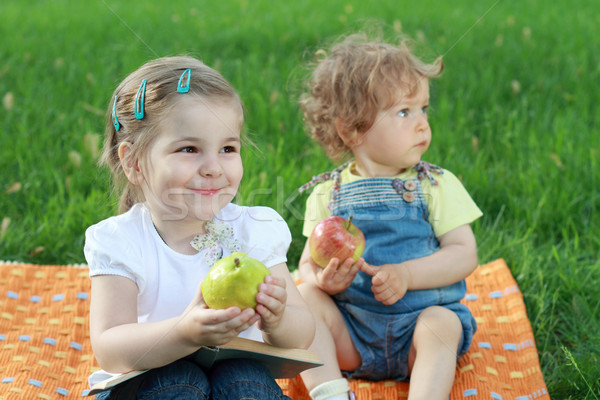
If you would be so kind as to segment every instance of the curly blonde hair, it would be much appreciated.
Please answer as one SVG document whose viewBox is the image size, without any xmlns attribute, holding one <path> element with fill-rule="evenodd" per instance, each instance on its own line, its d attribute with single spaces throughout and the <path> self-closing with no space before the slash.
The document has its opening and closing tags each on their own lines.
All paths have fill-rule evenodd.
<svg viewBox="0 0 600 400">
<path fill-rule="evenodd" d="M 191 96 L 197 96 L 207 99 L 217 99 L 238 101 L 243 111 L 241 99 L 231 84 L 218 72 L 197 59 L 189 56 L 178 56 L 161 58 L 149 61 L 127 76 L 115 90 L 107 112 L 104 143 L 100 164 L 108 166 L 112 172 L 115 189 L 120 195 L 119 212 L 125 212 L 136 203 L 146 201 L 140 187 L 129 182 L 125 176 L 117 150 L 122 142 L 132 143 L 132 158 L 138 159 L 144 156 L 154 138 L 160 133 L 160 123 L 180 101 Z M 142 120 L 134 117 L 134 105 L 138 90 L 143 79 L 147 80 L 144 103 L 144 114 Z M 183 73 L 188 67 L 191 71 L 189 81 L 189 92 L 184 94 L 177 92 L 178 82 Z M 112 119 L 117 118 L 120 126 L 117 131 Z"/>
<path fill-rule="evenodd" d="M 418 88 L 420 80 L 438 77 L 444 67 L 440 56 L 429 65 L 413 55 L 406 39 L 401 39 L 398 45 L 389 44 L 377 38 L 371 39 L 365 34 L 359 33 L 347 36 L 332 47 L 329 53 L 321 49 L 315 53 L 316 61 L 311 75 L 305 84 L 305 91 L 300 97 L 299 103 L 304 115 L 304 119 L 312 137 L 324 148 L 330 158 L 337 161 L 343 158 L 350 150 L 349 144 L 353 143 L 371 128 L 378 112 L 390 108 L 397 99 L 398 90 L 410 97 Z"/>
</svg>

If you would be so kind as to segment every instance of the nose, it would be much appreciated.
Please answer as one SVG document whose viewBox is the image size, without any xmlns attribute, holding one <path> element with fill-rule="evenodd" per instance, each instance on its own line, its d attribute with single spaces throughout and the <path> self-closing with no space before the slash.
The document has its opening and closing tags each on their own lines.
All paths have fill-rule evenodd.
<svg viewBox="0 0 600 400">
<path fill-rule="evenodd" d="M 426 114 L 419 114 L 418 116 L 417 114 L 416 127 L 416 131 L 419 132 L 423 132 L 429 129 L 429 123 Z"/>
<path fill-rule="evenodd" d="M 209 177 L 218 177 L 222 175 L 223 171 L 222 167 L 217 158 L 218 157 L 207 157 L 203 159 L 200 165 L 199 172 L 202 176 Z"/>
</svg>

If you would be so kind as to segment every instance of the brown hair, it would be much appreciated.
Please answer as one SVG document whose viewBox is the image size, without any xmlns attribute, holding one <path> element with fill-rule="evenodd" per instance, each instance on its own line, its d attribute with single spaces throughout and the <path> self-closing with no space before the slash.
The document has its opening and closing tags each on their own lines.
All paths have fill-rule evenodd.
<svg viewBox="0 0 600 400">
<path fill-rule="evenodd" d="M 145 153 L 151 142 L 159 133 L 160 123 L 177 103 L 178 99 L 185 99 L 192 95 L 208 98 L 239 101 L 241 107 L 241 100 L 233 87 L 221 74 L 193 57 L 180 56 L 160 58 L 148 62 L 126 77 L 113 93 L 106 120 L 104 144 L 100 164 L 108 166 L 112 171 L 115 190 L 120 193 L 119 212 L 125 212 L 136 203 L 145 200 L 141 189 L 128 181 L 124 174 L 118 154 L 119 145 L 124 141 L 132 144 L 132 157 L 137 160 Z M 146 82 L 143 119 L 136 119 L 134 113 L 134 105 L 139 88 L 144 78 Z M 190 68 L 189 93 L 177 93 L 180 76 Z M 117 119 L 120 126 L 117 132 L 113 118 Z M 115 113 L 112 108 L 116 97 Z"/>
<path fill-rule="evenodd" d="M 398 45 L 389 44 L 377 39 L 369 39 L 366 34 L 353 34 L 344 38 L 332 47 L 329 54 L 324 50 L 319 50 L 315 53 L 316 63 L 299 102 L 312 137 L 326 150 L 329 157 L 335 160 L 341 159 L 350 149 L 348 145 L 370 129 L 378 112 L 390 108 L 397 99 L 398 89 L 410 97 L 416 90 L 421 80 L 439 76 L 444 66 L 440 56 L 431 64 L 425 63 L 411 53 L 407 39 L 401 39 Z"/>
</svg>

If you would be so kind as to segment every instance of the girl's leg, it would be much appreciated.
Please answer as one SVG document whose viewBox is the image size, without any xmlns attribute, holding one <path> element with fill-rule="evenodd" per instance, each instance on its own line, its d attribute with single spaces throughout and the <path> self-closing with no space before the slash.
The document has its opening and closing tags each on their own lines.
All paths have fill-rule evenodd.
<svg viewBox="0 0 600 400">
<path fill-rule="evenodd" d="M 134 399 L 143 400 L 199 399 L 206 400 L 210 399 L 210 388 L 208 379 L 202 369 L 194 363 L 186 359 L 181 359 L 162 367 L 154 369 L 119 385 L 110 391 L 101 393 L 95 397 L 98 400 L 130 400 Z"/>
<path fill-rule="evenodd" d="M 266 367 L 258 361 L 246 359 L 233 359 L 220 362 L 209 371 L 213 395 L 213 400 L 290 400 L 289 397 L 283 395 L 283 392 Z"/>
<path fill-rule="evenodd" d="M 408 400 L 423 399 L 438 399 L 443 400 L 447 399 L 454 381 L 457 358 L 457 352 L 462 333 L 462 325 L 457 315 L 452 311 L 443 307 L 435 306 L 426 309 L 420 314 L 415 328 L 409 361 L 412 365 Z"/>
</svg>

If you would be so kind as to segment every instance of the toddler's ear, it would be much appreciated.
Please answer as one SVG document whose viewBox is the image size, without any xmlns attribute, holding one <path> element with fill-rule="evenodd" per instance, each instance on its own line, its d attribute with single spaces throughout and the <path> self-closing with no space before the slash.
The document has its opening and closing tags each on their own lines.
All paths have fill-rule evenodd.
<svg viewBox="0 0 600 400">
<path fill-rule="evenodd" d="M 337 133 L 346 146 L 350 149 L 360 144 L 362 140 L 361 136 L 355 128 L 348 127 L 345 123 L 341 118 L 337 118 L 335 123 Z"/>
<path fill-rule="evenodd" d="M 119 146 L 118 150 L 118 154 L 121 164 L 123 170 L 125 175 L 132 184 L 140 185 L 143 181 L 143 175 L 139 163 L 138 159 L 133 157 L 132 144 L 128 142 L 122 142 Z"/>
</svg>

